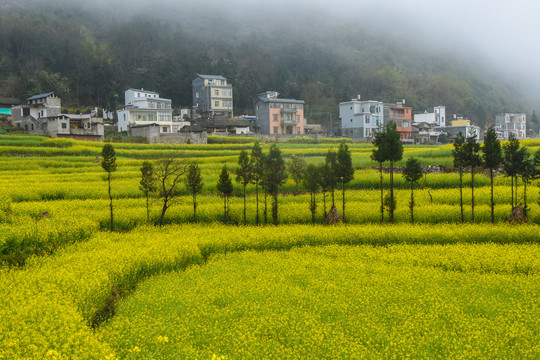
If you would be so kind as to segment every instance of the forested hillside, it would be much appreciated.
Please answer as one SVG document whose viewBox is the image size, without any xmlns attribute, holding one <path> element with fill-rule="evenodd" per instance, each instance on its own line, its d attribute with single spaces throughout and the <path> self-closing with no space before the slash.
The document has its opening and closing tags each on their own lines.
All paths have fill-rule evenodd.
<svg viewBox="0 0 540 360">
<path fill-rule="evenodd" d="M 363 98 L 394 102 L 403 99 L 419 113 L 436 105 L 447 105 L 447 112 L 469 117 L 479 125 L 490 123 L 495 113 L 506 111 L 532 111 L 532 106 L 522 99 L 522 95 L 500 81 L 470 64 L 462 63 L 457 58 L 426 51 L 412 40 L 404 42 L 361 27 L 359 23 L 337 22 L 320 15 L 285 12 L 267 19 L 259 13 L 240 16 L 226 16 L 191 5 L 178 12 L 164 7 L 156 11 L 147 11 L 143 8 L 100 7 L 92 9 L 66 1 L 6 1 L 0 8 L 0 96 L 24 98 L 32 94 L 48 91 L 58 92 L 66 106 L 91 106 L 114 107 L 114 94 L 120 94 L 119 102 L 128 86 L 158 91 L 163 97 L 172 98 L 174 107 L 191 105 L 191 82 L 196 73 L 223 74 L 234 87 L 234 105 L 236 114 L 252 113 L 252 96 L 266 90 L 276 90 L 284 97 L 300 98 L 306 101 L 306 114 L 308 121 L 322 123 L 338 113 L 337 104 L 361 94 Z"/>
</svg>

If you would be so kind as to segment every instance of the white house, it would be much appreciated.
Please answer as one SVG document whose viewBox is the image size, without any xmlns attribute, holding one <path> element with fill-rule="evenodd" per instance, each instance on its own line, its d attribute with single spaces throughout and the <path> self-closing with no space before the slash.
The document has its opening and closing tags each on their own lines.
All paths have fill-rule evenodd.
<svg viewBox="0 0 540 360">
<path fill-rule="evenodd" d="M 433 124 L 440 127 L 446 125 L 446 119 L 445 106 L 436 106 L 433 113 L 427 113 L 427 111 L 422 114 L 414 114 L 414 123 L 422 123 Z"/>
<path fill-rule="evenodd" d="M 123 109 L 117 111 L 118 119 L 118 131 L 127 131 L 129 126 L 155 124 L 159 124 L 161 133 L 170 133 L 177 129 L 173 128 L 172 107 L 172 101 L 169 99 L 160 98 L 158 93 L 141 89 L 128 89 L 125 93 L 125 105 Z"/>
<path fill-rule="evenodd" d="M 340 109 L 341 131 L 342 136 L 354 138 L 372 138 L 377 128 L 378 128 L 384 125 L 384 107 L 382 102 L 370 100 L 361 101 L 359 95 L 358 98 L 347 102 L 340 103 Z"/>
</svg>

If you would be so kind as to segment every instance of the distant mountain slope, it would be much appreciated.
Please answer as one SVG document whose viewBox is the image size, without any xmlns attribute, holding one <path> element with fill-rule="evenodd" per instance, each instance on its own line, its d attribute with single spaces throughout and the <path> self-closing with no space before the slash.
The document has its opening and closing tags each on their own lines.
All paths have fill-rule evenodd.
<svg viewBox="0 0 540 360">
<path fill-rule="evenodd" d="M 17 2 L 7 0 L 0 13 L 0 88 L 0 96 L 24 97 L 36 93 L 53 90 L 63 98 L 65 105 L 114 107 L 115 93 L 121 96 L 127 87 L 140 87 L 157 91 L 164 97 L 172 98 L 174 106 L 191 106 L 191 81 L 196 73 L 222 74 L 233 84 L 235 114 L 252 113 L 253 95 L 266 90 L 277 90 L 282 96 L 305 99 L 308 121 L 321 123 L 338 114 L 337 104 L 360 94 L 364 98 L 393 102 L 403 99 L 419 113 L 436 105 L 446 105 L 448 113 L 466 116 L 481 125 L 491 122 L 495 113 L 506 111 L 531 111 L 530 105 L 520 100 L 520 94 L 481 71 L 452 57 L 431 53 L 412 43 L 407 43 L 361 28 L 354 24 L 338 23 L 324 18 L 323 14 L 312 17 L 283 12 L 274 22 L 260 21 L 254 16 L 221 16 L 217 13 L 206 13 L 194 5 L 177 14 L 162 9 L 158 12 L 122 11 L 83 8 L 79 5 L 61 1 L 44 6 L 37 1 Z"/>
</svg>

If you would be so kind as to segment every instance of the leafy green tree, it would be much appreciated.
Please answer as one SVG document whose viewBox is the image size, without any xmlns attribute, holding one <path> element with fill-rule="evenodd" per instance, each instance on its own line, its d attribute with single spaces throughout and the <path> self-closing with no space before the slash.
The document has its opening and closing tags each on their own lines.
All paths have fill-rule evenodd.
<svg viewBox="0 0 540 360">
<path fill-rule="evenodd" d="M 460 132 L 455 139 L 453 143 L 454 148 L 452 151 L 454 168 L 458 169 L 460 180 L 460 200 L 461 218 L 461 222 L 464 222 L 463 201 L 463 174 L 464 170 L 467 165 L 466 153 L 465 148 L 465 139 L 462 133 Z"/>
<path fill-rule="evenodd" d="M 255 183 L 256 193 L 256 224 L 258 225 L 260 220 L 259 219 L 259 186 L 264 186 L 264 155 L 258 141 L 254 145 L 251 153 L 250 164 L 252 172 L 252 176 L 251 180 L 254 185 Z"/>
<path fill-rule="evenodd" d="M 340 145 L 337 152 L 336 175 L 338 181 L 342 187 L 342 213 L 343 221 L 346 222 L 345 211 L 345 185 L 354 179 L 354 169 L 352 165 L 352 161 L 351 154 L 347 146 L 343 140 Z"/>
<path fill-rule="evenodd" d="M 517 178 L 523 165 L 524 153 L 525 149 L 521 147 L 518 139 L 513 135 L 515 134 L 510 134 L 509 140 L 502 145 L 503 151 L 503 166 L 506 176 L 511 177 L 511 187 L 512 193 L 511 200 L 511 204 L 512 210 L 517 203 L 517 187 L 518 189 Z M 514 195 L 514 183 L 515 185 L 515 198 Z"/>
<path fill-rule="evenodd" d="M 414 157 L 410 157 L 407 161 L 402 173 L 402 174 L 406 181 L 410 183 L 411 187 L 411 198 L 409 206 L 410 206 L 411 219 L 411 223 L 414 223 L 414 213 L 413 215 L 414 207 L 414 184 L 418 182 L 422 177 L 422 168 L 418 160 Z"/>
<path fill-rule="evenodd" d="M 203 189 L 203 184 L 201 174 L 201 170 L 198 164 L 190 164 L 187 171 L 186 180 L 185 178 L 187 188 L 191 192 L 193 199 L 194 221 L 196 224 L 197 220 L 197 215 L 196 211 L 197 207 L 197 194 Z"/>
<path fill-rule="evenodd" d="M 374 148 L 372 149 L 371 159 L 379 163 L 380 181 L 380 197 L 381 205 L 380 203 L 381 217 L 381 223 L 384 223 L 384 205 L 383 182 L 383 175 L 382 166 L 385 160 L 383 151 L 381 149 L 381 145 L 383 142 L 386 131 L 383 129 L 379 129 L 375 134 L 373 141 Z"/>
<path fill-rule="evenodd" d="M 163 204 L 159 220 L 159 224 L 161 227 L 164 223 L 164 218 L 167 210 L 175 203 L 175 199 L 180 195 L 180 190 L 177 188 L 181 181 L 181 177 L 186 173 L 186 165 L 181 161 L 176 160 L 173 158 L 168 158 L 166 159 L 162 159 L 157 161 L 155 166 L 154 175 L 156 179 L 158 195 L 158 199 L 162 199 Z"/>
<path fill-rule="evenodd" d="M 111 190 L 111 176 L 112 172 L 115 172 L 117 168 L 115 151 L 113 147 L 110 143 L 106 143 L 102 149 L 102 155 L 103 159 L 102 160 L 101 165 L 103 169 L 107 174 L 108 190 L 108 194 L 110 202 L 110 228 L 111 232 L 114 231 L 113 201 Z"/>
<path fill-rule="evenodd" d="M 227 224 L 229 220 L 229 205 L 228 201 L 233 192 L 233 187 L 232 182 L 230 179 L 227 167 L 224 165 L 220 174 L 217 185 L 217 189 L 220 193 L 224 199 L 224 222 Z"/>
<path fill-rule="evenodd" d="M 281 155 L 281 150 L 273 143 L 270 148 L 268 156 L 265 159 L 267 178 L 267 186 L 269 194 L 272 196 L 272 217 L 274 225 L 278 225 L 278 194 L 279 186 L 282 185 L 287 178 L 286 167 L 285 163 Z"/>
<path fill-rule="evenodd" d="M 303 156 L 298 156 L 293 154 L 290 161 L 287 165 L 287 169 L 292 178 L 296 185 L 296 189 L 295 196 L 299 191 L 299 183 L 303 180 L 306 170 L 307 164 Z"/>
<path fill-rule="evenodd" d="M 475 220 L 474 208 L 475 204 L 474 191 L 474 180 L 475 170 L 482 165 L 482 158 L 480 154 L 480 145 L 477 141 L 476 134 L 467 137 L 465 147 L 464 146 L 466 165 L 470 168 L 471 176 L 471 206 L 472 214 L 471 221 L 474 222 Z"/>
<path fill-rule="evenodd" d="M 143 161 L 141 169 L 140 167 L 141 173 L 141 178 L 139 188 L 144 194 L 146 199 L 147 222 L 149 222 L 149 201 L 150 193 L 156 191 L 156 179 L 154 175 L 154 168 L 151 162 L 147 161 Z"/>
<path fill-rule="evenodd" d="M 323 171 L 323 183 L 331 192 L 332 203 L 332 207 L 335 207 L 335 197 L 334 195 L 336 186 L 338 185 L 338 179 L 336 169 L 337 171 L 337 155 L 335 151 L 331 149 L 329 149 L 326 156 Z"/>
<path fill-rule="evenodd" d="M 304 178 L 303 179 L 303 184 L 305 188 L 309 191 L 310 195 L 310 209 L 312 216 L 312 224 L 315 224 L 315 218 L 317 205 L 316 202 L 316 194 L 320 187 L 321 183 L 321 175 L 322 171 L 321 167 L 313 164 L 309 164 L 306 169 Z"/>
<path fill-rule="evenodd" d="M 394 163 L 401 160 L 403 155 L 403 146 L 401 142 L 400 134 L 396 129 L 395 123 L 391 122 L 385 126 L 385 133 L 382 140 L 383 140 L 379 148 L 382 152 L 382 156 L 385 161 L 390 161 L 390 196 L 389 203 L 393 206 L 390 206 L 390 222 L 394 224 L 394 214 L 395 206 L 392 205 L 395 204 L 394 193 L 394 183 L 393 179 L 394 167 Z"/>
<path fill-rule="evenodd" d="M 494 170 L 498 169 L 502 162 L 502 151 L 500 141 L 498 140 L 495 128 L 491 127 L 486 133 L 484 140 L 484 146 L 482 147 L 483 153 L 483 160 L 485 168 L 489 169 L 490 175 L 491 195 L 490 199 L 491 215 L 491 222 L 494 223 Z"/>
<path fill-rule="evenodd" d="M 236 170 L 236 181 L 241 184 L 242 184 L 243 188 L 243 217 L 244 225 L 248 224 L 247 223 L 246 216 L 246 186 L 251 182 L 252 176 L 252 169 L 247 151 L 242 150 L 239 156 L 238 163 L 239 167 Z"/>
</svg>

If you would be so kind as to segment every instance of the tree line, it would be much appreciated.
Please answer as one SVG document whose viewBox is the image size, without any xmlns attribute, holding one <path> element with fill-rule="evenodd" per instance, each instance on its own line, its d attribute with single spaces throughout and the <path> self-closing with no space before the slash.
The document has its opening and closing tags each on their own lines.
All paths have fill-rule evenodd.
<svg viewBox="0 0 540 360">
<path fill-rule="evenodd" d="M 346 223 L 346 185 L 355 178 L 350 149 L 345 142 L 341 142 L 337 150 L 329 149 L 323 163 L 310 165 L 302 156 L 293 155 L 287 163 L 275 143 L 271 145 L 266 155 L 257 141 L 250 152 L 242 150 L 239 155 L 236 169 L 230 169 L 224 164 L 216 184 L 217 190 L 223 199 L 223 223 L 231 222 L 229 200 L 234 191 L 233 178 L 242 187 L 243 205 L 243 224 L 247 225 L 246 187 L 250 185 L 255 186 L 256 217 L 255 225 L 272 223 L 279 225 L 279 189 L 289 177 L 295 182 L 295 196 L 299 193 L 300 184 L 310 194 L 309 207 L 312 223 L 316 224 L 317 194 L 322 195 L 324 217 L 327 217 L 327 198 L 331 205 L 330 210 L 336 209 L 335 191 L 342 191 L 341 218 Z M 532 157 L 513 135 L 502 146 L 493 128 L 486 133 L 483 146 L 477 140 L 476 134 L 465 138 L 461 133 L 454 140 L 452 154 L 455 168 L 459 176 L 461 222 L 464 222 L 463 187 L 463 176 L 467 170 L 471 175 L 471 221 L 475 222 L 474 176 L 481 169 L 489 170 L 491 189 L 491 222 L 494 222 L 494 211 L 493 182 L 496 172 L 501 168 L 505 175 L 511 178 L 511 202 L 512 210 L 517 205 L 518 191 L 518 177 L 522 180 L 524 187 L 524 210 L 526 216 L 527 206 L 527 184 L 540 176 L 540 148 Z M 185 185 L 185 190 L 192 196 L 193 210 L 193 221 L 197 223 L 197 195 L 201 193 L 204 185 L 200 167 L 197 163 L 188 163 L 172 158 L 153 161 L 144 161 L 141 168 L 141 176 L 139 188 L 145 195 L 147 222 L 150 221 L 150 198 L 160 199 L 162 205 L 159 217 L 159 225 L 163 226 L 166 212 L 178 199 L 182 192 L 181 183 Z M 403 159 L 403 146 L 394 122 L 383 127 L 375 134 L 371 159 L 378 163 L 380 178 L 380 201 L 381 223 L 385 222 L 385 209 L 390 223 L 394 223 L 396 203 L 394 192 L 394 181 L 395 163 Z M 422 166 L 416 158 L 409 156 L 400 174 L 410 185 L 411 194 L 409 202 L 410 220 L 414 224 L 414 188 L 423 175 Z M 116 159 L 113 146 L 108 143 L 103 146 L 101 166 L 107 174 L 111 232 L 114 230 L 113 198 L 111 194 L 111 173 L 116 170 Z M 390 177 L 388 187 L 388 194 L 384 197 L 383 166 L 388 162 Z M 262 191 L 262 205 L 259 199 Z"/>
</svg>

